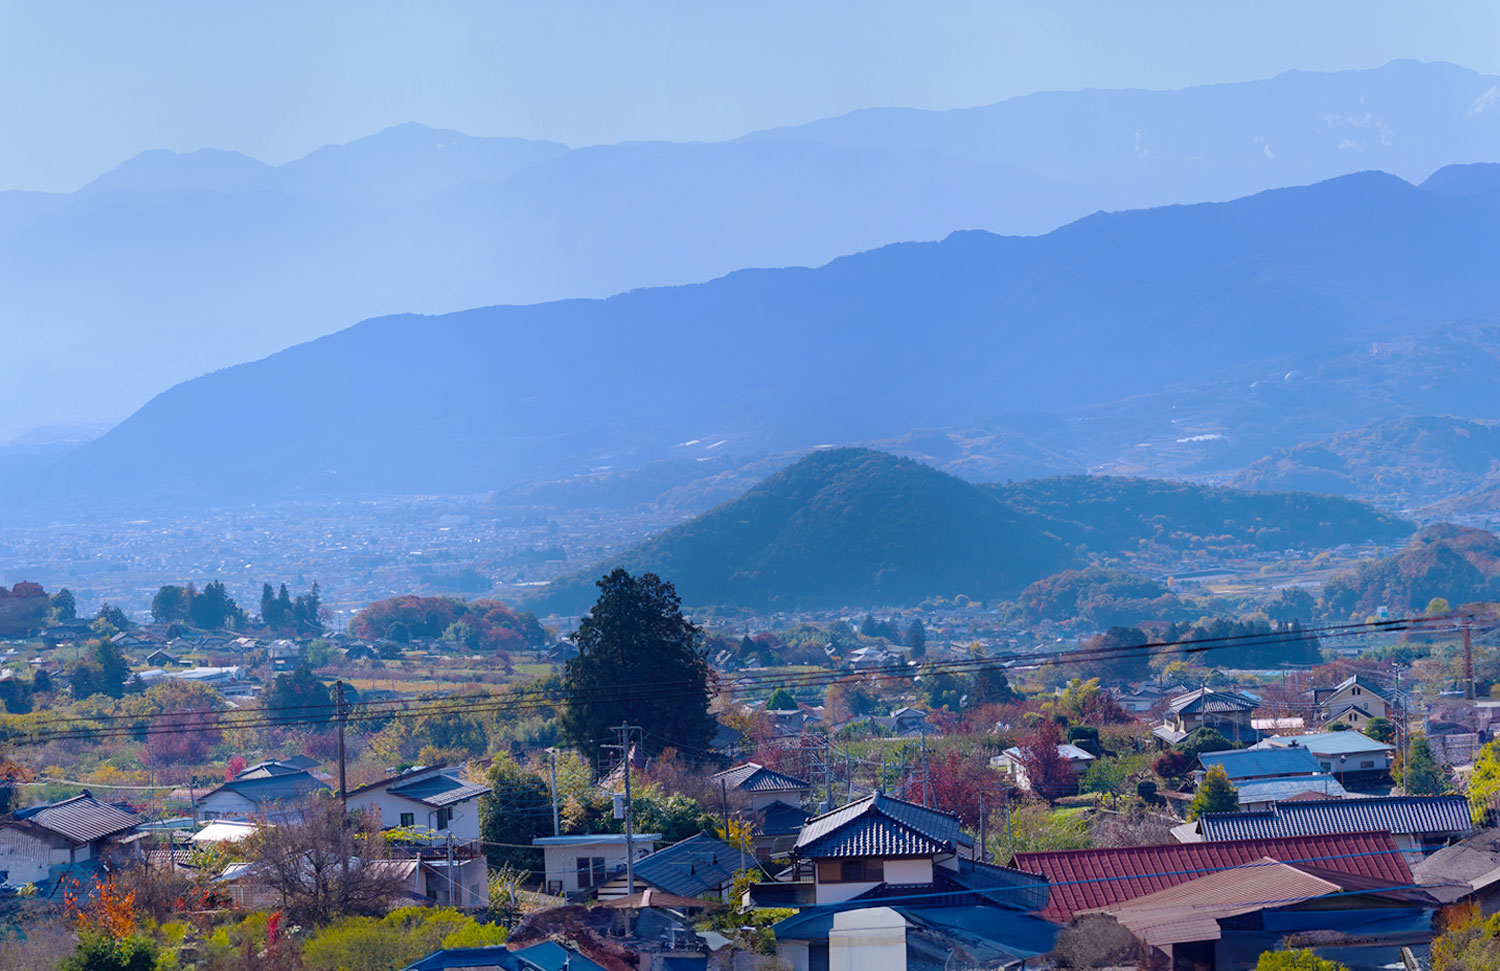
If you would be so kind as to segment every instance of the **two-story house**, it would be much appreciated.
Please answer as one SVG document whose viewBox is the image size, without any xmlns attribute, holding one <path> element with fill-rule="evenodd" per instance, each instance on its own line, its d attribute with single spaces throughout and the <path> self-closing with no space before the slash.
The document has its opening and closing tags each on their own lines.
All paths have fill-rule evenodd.
<svg viewBox="0 0 1500 971">
<path fill-rule="evenodd" d="M 1258 700 L 1237 692 L 1204 687 L 1172 698 L 1168 703 L 1165 721 L 1153 731 L 1156 735 L 1173 745 L 1201 727 L 1214 728 L 1232 742 L 1252 742 L 1260 740 L 1260 733 L 1251 725 L 1252 713 L 1259 705 Z"/>
<path fill-rule="evenodd" d="M 350 810 L 361 809 L 378 817 L 384 830 L 401 829 L 401 842 L 412 855 L 422 860 L 424 869 L 437 871 L 443 875 L 429 884 L 426 894 L 440 903 L 472 910 L 488 906 L 488 875 L 480 832 L 480 799 L 492 791 L 488 786 L 462 779 L 457 768 L 441 766 L 414 768 L 349 791 L 346 798 Z"/>
<path fill-rule="evenodd" d="M 811 814 L 804 806 L 811 796 L 812 783 L 768 768 L 757 763 L 747 762 L 715 774 L 712 778 L 716 789 L 727 798 L 732 797 L 751 814 L 755 827 L 753 843 L 757 859 L 762 861 L 790 850 L 802 826 Z"/>
<path fill-rule="evenodd" d="M 1386 718 L 1389 705 L 1384 696 L 1354 675 L 1330 688 L 1315 688 L 1310 693 L 1319 719 L 1323 724 L 1343 723 L 1358 731 L 1363 729 L 1372 718 Z"/>
</svg>

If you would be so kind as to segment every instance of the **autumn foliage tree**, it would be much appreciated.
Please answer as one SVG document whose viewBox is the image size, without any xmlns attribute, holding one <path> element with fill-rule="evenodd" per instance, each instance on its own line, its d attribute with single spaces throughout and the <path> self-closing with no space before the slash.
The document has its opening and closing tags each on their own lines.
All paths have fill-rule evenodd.
<svg viewBox="0 0 1500 971">
<path fill-rule="evenodd" d="M 1007 794 L 1001 776 L 990 765 L 984 753 L 977 751 L 967 753 L 951 749 L 940 757 L 929 761 L 929 773 L 933 807 L 956 813 L 967 828 L 978 829 L 986 812 L 1003 804 Z M 914 784 L 919 791 L 922 782 L 917 779 Z M 912 790 L 906 797 L 911 798 L 919 793 Z"/>
<path fill-rule="evenodd" d="M 1060 727 L 1052 719 L 1044 719 L 1023 739 L 1019 749 L 1019 760 L 1026 777 L 1028 786 L 1034 794 L 1050 801 L 1071 793 L 1076 787 L 1076 778 L 1067 760 L 1060 752 L 1058 747 L 1063 741 Z"/>
<path fill-rule="evenodd" d="M 421 597 L 408 595 L 378 601 L 361 610 L 351 621 L 350 629 L 356 636 L 372 640 L 390 639 L 404 641 L 414 638 L 440 638 L 451 631 L 471 650 L 511 651 L 545 646 L 549 636 L 531 612 L 517 612 L 502 602 L 491 599 L 465 600 L 453 597 Z"/>
</svg>

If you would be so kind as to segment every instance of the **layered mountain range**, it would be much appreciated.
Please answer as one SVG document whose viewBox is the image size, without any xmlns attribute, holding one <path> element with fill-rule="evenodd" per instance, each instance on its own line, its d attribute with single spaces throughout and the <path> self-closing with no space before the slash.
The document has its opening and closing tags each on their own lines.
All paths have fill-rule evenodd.
<svg viewBox="0 0 1500 971">
<path fill-rule="evenodd" d="M 484 138 L 408 124 L 273 168 L 234 152 L 145 153 L 70 195 L 0 192 L 0 280 L 7 347 L 0 359 L 0 441 L 38 426 L 78 419 L 116 421 L 169 385 L 339 330 L 358 319 L 407 311 L 434 314 L 487 305 L 604 296 L 627 289 L 698 282 L 747 266 L 819 265 L 843 254 L 975 228 L 1005 234 L 1043 233 L 1094 211 L 1218 200 L 1375 168 L 1418 182 L 1446 163 L 1500 159 L 1500 80 L 1450 65 L 1395 62 L 1379 69 L 1328 74 L 1293 72 L 1263 81 L 1170 91 L 1087 91 L 1039 94 L 965 111 L 873 110 L 720 143 L 639 143 L 571 148 L 556 143 Z M 1187 289 L 1219 287 L 1224 305 L 1237 304 L 1241 281 L 1287 269 L 1273 262 L 1233 275 L 1186 280 Z M 1288 306 L 1258 291 L 1242 311 L 1268 317 L 1325 301 L 1311 277 Z M 1078 276 L 1019 257 L 1034 287 L 1077 286 Z M 1367 295 L 1376 321 L 1389 317 L 1383 286 Z M 1004 275 L 1010 254 L 970 255 Z M 1109 248 L 1137 240 L 1100 233 L 1093 245 Z M 559 360 L 572 350 L 554 343 L 542 351 Z M 1201 326 L 1214 326 L 1213 306 L 1205 302 Z M 1351 235 L 1370 229 L 1356 218 L 1346 228 Z M 684 368 L 716 365 L 684 357 Z M 425 339 L 417 322 L 408 340 Z"/>
<path fill-rule="evenodd" d="M 1017 427 L 1017 416 L 1053 415 L 1087 453 L 1130 452 L 1116 464 L 1156 461 L 1138 437 L 1148 426 L 1171 430 L 1163 447 L 1240 464 L 1314 436 L 1349 367 L 1301 370 L 1297 362 L 1353 362 L 1360 394 L 1386 394 L 1399 414 L 1449 413 L 1491 418 L 1500 344 L 1484 326 L 1452 323 L 1490 319 L 1500 294 L 1490 255 L 1500 199 L 1493 165 L 1446 169 L 1420 187 L 1381 173 L 1364 173 L 1220 203 L 1097 214 L 1037 238 L 961 232 L 936 243 L 897 244 L 833 261 L 817 269 L 743 270 L 704 284 L 633 291 L 606 299 L 478 309 L 436 317 L 387 316 L 171 388 L 98 440 L 70 453 L 27 488 L 50 493 L 238 499 L 298 495 L 491 490 L 527 480 L 676 459 L 712 458 L 904 436 L 913 428 Z M 1254 450 L 1224 451 L 1240 435 L 1233 422 L 1245 425 Z M 1433 374 L 1391 360 L 1439 359 Z M 1467 340 L 1462 357 L 1433 349 Z M 1053 437 L 1038 457 L 1065 448 Z"/>
</svg>

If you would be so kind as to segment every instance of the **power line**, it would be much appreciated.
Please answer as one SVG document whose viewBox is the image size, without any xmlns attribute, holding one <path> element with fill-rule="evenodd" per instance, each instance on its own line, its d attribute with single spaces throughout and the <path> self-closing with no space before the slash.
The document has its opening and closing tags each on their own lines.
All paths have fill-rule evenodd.
<svg viewBox="0 0 1500 971">
<path fill-rule="evenodd" d="M 1161 641 L 1126 647 L 1086 648 L 1047 655 L 1013 653 L 920 665 L 901 663 L 874 668 L 821 670 L 800 675 L 743 678 L 719 688 L 722 694 L 744 694 L 767 686 L 800 687 L 833 684 L 851 677 L 920 677 L 938 674 L 970 673 L 1023 660 L 1043 665 L 1076 663 L 1170 653 L 1192 653 L 1301 640 L 1420 629 L 1425 625 L 1448 617 L 1406 618 L 1181 641 Z M 15 726 L 12 739 L 33 744 L 51 741 L 143 737 L 186 729 L 220 731 L 327 723 L 329 717 L 305 715 L 308 710 L 337 706 L 335 702 L 251 710 L 240 717 L 215 709 L 130 715 L 58 716 L 50 721 L 55 724 L 84 723 L 77 728 Z M 563 688 L 522 689 L 500 697 L 432 696 L 430 703 L 417 699 L 392 699 L 360 704 L 346 719 L 360 722 L 417 717 L 423 718 L 485 710 L 527 711 L 558 707 L 561 703 L 606 703 L 626 696 L 638 701 L 673 697 L 680 687 L 696 687 L 692 682 L 622 684 L 575 693 Z M 133 725 L 102 729 L 83 727 L 97 720 L 132 721 Z M 389 708 L 383 706 L 425 704 L 427 708 Z M 264 714 L 270 710 L 296 713 L 281 717 Z M 212 725 L 204 725 L 203 718 L 220 717 Z"/>
</svg>

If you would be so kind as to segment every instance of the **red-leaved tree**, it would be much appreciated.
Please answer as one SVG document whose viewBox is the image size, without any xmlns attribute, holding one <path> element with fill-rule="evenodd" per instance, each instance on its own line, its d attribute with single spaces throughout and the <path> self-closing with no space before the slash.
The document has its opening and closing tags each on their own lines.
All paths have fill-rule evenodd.
<svg viewBox="0 0 1500 971">
<path fill-rule="evenodd" d="M 1056 722 L 1050 719 L 1044 719 L 1023 739 L 1019 749 L 1019 760 L 1026 776 L 1028 786 L 1034 794 L 1050 801 L 1076 791 L 1077 780 L 1067 760 L 1059 751 L 1058 747 L 1063 741 L 1061 731 Z"/>
</svg>

